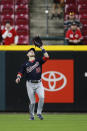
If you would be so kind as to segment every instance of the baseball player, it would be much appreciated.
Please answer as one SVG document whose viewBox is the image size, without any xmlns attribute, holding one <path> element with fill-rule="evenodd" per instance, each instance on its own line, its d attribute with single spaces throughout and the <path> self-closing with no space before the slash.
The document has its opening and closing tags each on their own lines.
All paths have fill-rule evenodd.
<svg viewBox="0 0 87 131">
<path fill-rule="evenodd" d="M 17 85 L 20 81 L 23 75 L 25 74 L 26 78 L 25 76 L 26 80 L 26 84 L 28 96 L 30 100 L 29 111 L 30 109 L 30 120 L 34 120 L 34 116 L 35 104 L 35 96 L 36 92 L 39 98 L 38 106 L 37 111 L 37 117 L 41 120 L 43 120 L 42 112 L 44 101 L 44 90 L 41 79 L 42 68 L 42 64 L 46 62 L 49 58 L 49 56 L 45 49 L 44 49 L 42 45 L 40 48 L 42 51 L 43 57 L 41 58 L 35 58 L 35 49 L 33 48 L 29 49 L 27 53 L 28 59 L 28 61 L 23 64 L 20 69 L 17 75 L 16 81 Z"/>
</svg>

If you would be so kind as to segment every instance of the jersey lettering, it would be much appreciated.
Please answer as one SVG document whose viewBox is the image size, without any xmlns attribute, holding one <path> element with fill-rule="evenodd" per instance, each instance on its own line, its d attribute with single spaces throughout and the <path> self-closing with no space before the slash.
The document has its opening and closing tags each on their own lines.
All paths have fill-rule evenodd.
<svg viewBox="0 0 87 131">
<path fill-rule="evenodd" d="M 27 73 L 31 72 L 33 70 L 37 67 L 38 67 L 39 63 L 40 62 L 36 62 L 35 65 L 31 66 L 26 68 Z"/>
</svg>

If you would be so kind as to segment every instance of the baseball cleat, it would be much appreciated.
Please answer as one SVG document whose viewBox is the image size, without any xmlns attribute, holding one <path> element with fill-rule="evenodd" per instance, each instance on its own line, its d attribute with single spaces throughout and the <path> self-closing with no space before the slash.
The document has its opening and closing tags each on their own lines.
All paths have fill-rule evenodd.
<svg viewBox="0 0 87 131">
<path fill-rule="evenodd" d="M 43 120 L 43 116 L 41 114 L 37 114 L 37 117 L 41 120 Z"/>
<path fill-rule="evenodd" d="M 30 120 L 34 120 L 34 117 L 30 117 Z"/>
</svg>

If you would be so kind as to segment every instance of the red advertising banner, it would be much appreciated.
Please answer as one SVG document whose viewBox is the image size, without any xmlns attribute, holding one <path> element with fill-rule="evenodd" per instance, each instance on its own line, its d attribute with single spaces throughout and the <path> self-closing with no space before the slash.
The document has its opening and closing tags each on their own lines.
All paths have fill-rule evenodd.
<svg viewBox="0 0 87 131">
<path fill-rule="evenodd" d="M 74 101 L 74 60 L 70 59 L 68 60 L 49 60 L 44 64 L 42 70 L 43 68 L 42 73 L 42 80 L 43 86 L 45 90 L 45 103 L 73 103 Z"/>
</svg>

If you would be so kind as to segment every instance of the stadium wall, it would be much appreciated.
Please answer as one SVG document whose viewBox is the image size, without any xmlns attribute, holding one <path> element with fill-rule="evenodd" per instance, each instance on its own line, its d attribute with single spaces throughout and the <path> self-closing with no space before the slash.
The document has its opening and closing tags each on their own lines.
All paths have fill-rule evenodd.
<svg viewBox="0 0 87 131">
<path fill-rule="evenodd" d="M 87 68 L 87 47 L 85 46 L 76 46 L 78 47 L 70 46 L 57 46 L 55 49 L 55 46 L 50 46 L 48 49 L 48 45 L 47 47 L 45 47 L 50 55 L 50 59 L 48 63 L 44 64 L 44 68 L 43 72 L 49 71 L 55 71 L 59 73 L 63 74 L 62 77 L 59 82 L 59 87 L 58 86 L 57 84 L 56 89 L 59 88 L 64 84 L 65 76 L 66 78 L 67 84 L 60 90 L 49 92 L 51 91 L 46 91 L 46 95 L 47 99 L 45 100 L 44 109 L 45 112 L 87 112 L 87 94 L 87 72 L 86 74 Z M 25 85 L 25 82 L 24 77 L 19 85 L 15 84 L 15 80 L 16 76 L 21 64 L 26 60 L 27 60 L 26 54 L 26 50 L 32 47 L 29 46 L 24 48 L 19 46 L 19 50 L 18 51 L 18 47 L 13 49 L 12 47 L 8 47 L 8 49 L 4 52 L 5 48 L 1 49 L 0 54 L 0 111 L 7 111 L 24 112 L 28 111 L 28 107 L 29 101 Z M 49 83 L 51 84 L 51 88 L 53 89 L 54 79 L 54 74 L 53 76 L 51 72 L 51 78 L 49 79 L 53 79 L 53 83 Z M 40 56 L 40 53 L 38 49 L 36 55 Z M 44 86 L 46 85 L 43 80 Z M 60 76 L 58 76 L 55 76 L 55 78 Z"/>
<path fill-rule="evenodd" d="M 5 52 L 0 52 L 0 110 L 3 110 L 4 112 L 5 108 Z"/>
</svg>

